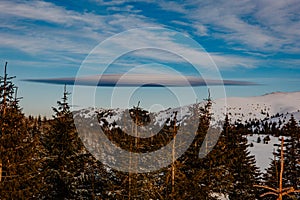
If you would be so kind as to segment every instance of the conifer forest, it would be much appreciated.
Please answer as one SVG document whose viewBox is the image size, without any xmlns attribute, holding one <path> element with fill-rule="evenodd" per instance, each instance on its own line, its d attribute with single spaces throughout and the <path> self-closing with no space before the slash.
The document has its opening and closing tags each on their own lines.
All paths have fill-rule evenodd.
<svg viewBox="0 0 300 200">
<path fill-rule="evenodd" d="M 25 115 L 20 104 L 23 98 L 18 96 L 18 86 L 14 84 L 15 77 L 8 74 L 5 66 L 4 74 L 0 78 L 0 199 L 95 199 L 136 199 L 157 200 L 176 199 L 215 200 L 219 199 L 242 200 L 295 200 L 300 199 L 300 125 L 293 115 L 279 126 L 276 122 L 262 123 L 254 119 L 245 122 L 237 121 L 232 121 L 230 115 L 226 115 L 221 134 L 213 148 L 207 155 L 201 158 L 198 155 L 208 129 L 210 120 L 214 114 L 209 110 L 214 101 L 209 97 L 201 106 L 196 107 L 198 116 L 190 120 L 198 120 L 194 140 L 184 154 L 167 166 L 156 171 L 143 173 L 123 172 L 112 168 L 96 159 L 83 143 L 84 139 L 79 137 L 74 121 L 76 112 L 72 112 L 69 100 L 70 94 L 65 86 L 61 91 L 61 99 L 57 99 L 57 104 L 53 108 L 53 117 Z M 120 127 L 111 125 L 104 118 L 110 111 L 101 111 L 97 112 L 97 119 L 106 136 L 121 148 L 133 152 L 147 152 L 159 149 L 172 141 L 179 127 L 176 122 L 176 115 L 163 125 L 159 133 L 148 139 L 141 139 L 125 134 Z M 263 171 L 258 168 L 255 157 L 250 153 L 249 148 L 257 143 L 267 143 L 270 136 L 278 139 L 278 145 L 274 147 L 273 157 L 267 169 Z M 151 117 L 148 112 L 138 105 L 127 110 L 135 124 L 142 125 L 148 123 Z M 259 136 L 256 142 L 247 142 L 247 137 L 254 134 Z M 86 132 L 93 133 L 92 127 Z"/>
</svg>

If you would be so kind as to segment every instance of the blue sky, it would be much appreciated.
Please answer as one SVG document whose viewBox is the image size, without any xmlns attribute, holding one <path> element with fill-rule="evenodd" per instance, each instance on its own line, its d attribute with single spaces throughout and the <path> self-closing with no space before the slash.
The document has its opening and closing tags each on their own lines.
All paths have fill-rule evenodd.
<svg viewBox="0 0 300 200">
<path fill-rule="evenodd" d="M 300 91 L 300 5 L 298 0 L 280 1 L 267 0 L 215 1 L 155 1 L 145 0 L 125 1 L 121 0 L 113 1 L 92 0 L 62 1 L 27 1 L 1 0 L 0 5 L 0 54 L 1 66 L 8 60 L 9 74 L 17 76 L 16 84 L 20 89 L 20 94 L 23 98 L 21 103 L 26 113 L 51 115 L 51 108 L 61 96 L 63 87 L 59 85 L 25 82 L 20 79 L 40 79 L 70 77 L 81 75 L 94 75 L 99 73 L 100 64 L 95 68 L 87 65 L 88 61 L 87 57 L 101 42 L 106 41 L 118 34 L 134 29 L 139 30 L 129 37 L 123 37 L 116 43 L 123 47 L 134 45 L 155 45 L 159 47 L 167 46 L 174 49 L 174 53 L 157 49 L 139 49 L 118 57 L 106 72 L 112 74 L 126 73 L 135 67 L 136 73 L 152 74 L 157 73 L 169 73 L 174 72 L 191 76 L 198 75 L 190 63 L 176 55 L 176 51 L 186 47 L 185 55 L 192 57 L 195 53 L 193 48 L 188 46 L 184 39 L 173 39 L 177 36 L 155 32 L 156 34 L 143 28 L 154 27 L 175 31 L 199 43 L 203 48 L 200 52 L 207 52 L 216 65 L 223 79 L 230 80 L 255 82 L 260 85 L 242 86 L 225 86 L 227 96 L 252 96 L 278 91 Z M 139 89 L 129 101 L 131 105 L 147 93 L 145 101 L 149 107 L 154 103 L 168 106 L 166 102 L 170 102 L 171 94 L 167 97 L 158 95 L 161 93 L 168 94 L 160 88 L 156 90 L 152 89 Z M 109 100 L 112 91 L 107 88 L 103 88 L 98 97 Z M 194 89 L 205 96 L 207 87 Z M 100 51 L 101 56 L 105 56 L 107 52 Z M 109 106 L 105 102 L 98 106 Z M 207 67 L 211 66 L 204 61 L 203 64 Z M 202 57 L 197 57 L 198 61 L 202 62 Z M 85 90 L 95 90 L 85 86 Z M 69 90 L 73 90 L 72 86 L 68 86 Z M 85 65 L 85 71 L 80 70 Z M 152 103 L 149 98 L 153 99 Z"/>
</svg>

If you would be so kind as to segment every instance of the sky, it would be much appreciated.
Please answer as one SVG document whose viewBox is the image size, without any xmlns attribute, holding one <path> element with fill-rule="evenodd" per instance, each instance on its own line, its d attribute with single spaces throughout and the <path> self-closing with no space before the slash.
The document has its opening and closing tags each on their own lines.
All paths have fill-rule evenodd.
<svg viewBox="0 0 300 200">
<path fill-rule="evenodd" d="M 211 98 L 220 98 L 226 96 L 256 96 L 278 91 L 287 92 L 300 91 L 300 5 L 298 0 L 257 0 L 197 1 L 191 0 L 179 1 L 125 0 L 106 1 L 100 0 L 32 1 L 0 0 L 0 65 L 2 70 L 6 61 L 8 62 L 8 74 L 17 76 L 15 83 L 19 88 L 19 96 L 23 97 L 21 104 L 25 114 L 52 116 L 52 108 L 63 95 L 63 84 L 47 84 L 44 80 L 57 79 L 61 81 L 77 78 L 90 78 L 104 74 L 124 75 L 125 79 L 132 74 L 140 74 L 143 80 L 151 80 L 158 75 L 165 74 L 175 77 L 199 77 L 209 80 L 224 80 L 239 83 L 234 85 L 215 86 L 168 87 L 118 87 L 84 86 L 78 81 L 78 85 L 71 84 L 67 87 L 71 94 L 70 99 L 74 108 L 87 106 L 110 107 L 129 107 L 141 100 L 141 105 L 149 109 L 155 107 L 161 109 L 191 103 L 207 96 L 207 87 L 213 90 Z M 38 83 L 24 80 L 42 80 Z"/>
</svg>

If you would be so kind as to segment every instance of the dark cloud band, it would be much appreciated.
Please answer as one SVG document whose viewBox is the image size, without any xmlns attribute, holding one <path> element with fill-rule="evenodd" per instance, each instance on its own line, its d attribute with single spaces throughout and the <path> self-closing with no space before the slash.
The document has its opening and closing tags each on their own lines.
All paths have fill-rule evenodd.
<svg viewBox="0 0 300 200">
<path fill-rule="evenodd" d="M 204 79 L 200 77 L 175 75 L 151 74 L 104 74 L 106 75 L 101 75 L 81 77 L 54 78 L 36 79 L 26 79 L 22 81 L 25 81 L 42 83 L 55 84 L 80 85 L 91 86 L 116 87 L 114 86 L 123 87 L 134 87 L 138 86 L 143 87 L 178 87 L 201 86 L 225 85 L 238 86 L 257 85 L 256 83 L 244 81 L 226 80 L 220 80 Z"/>
</svg>

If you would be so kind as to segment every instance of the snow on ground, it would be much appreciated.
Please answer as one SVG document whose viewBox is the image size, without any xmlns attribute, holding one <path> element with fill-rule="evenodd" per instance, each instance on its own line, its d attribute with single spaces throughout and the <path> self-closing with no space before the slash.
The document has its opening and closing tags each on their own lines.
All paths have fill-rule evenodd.
<svg viewBox="0 0 300 200">
<path fill-rule="evenodd" d="M 168 110 L 158 112 L 155 116 L 154 124 L 159 124 L 159 126 L 163 126 L 166 121 L 168 118 L 173 119 L 174 117 L 174 113 L 177 112 L 177 117 L 178 123 L 180 123 L 184 121 L 186 119 L 192 114 L 190 110 L 191 105 L 187 106 L 185 106 L 177 108 L 170 109 L 166 109 Z"/>
<path fill-rule="evenodd" d="M 263 138 L 267 135 L 263 135 L 253 134 L 254 135 L 250 136 L 247 137 L 249 145 L 251 143 L 255 146 L 249 148 L 251 155 L 254 155 L 256 160 L 256 164 L 259 168 L 261 172 L 265 172 L 265 171 L 269 166 L 271 162 L 272 159 L 274 158 L 273 153 L 274 149 L 276 152 L 277 148 L 277 147 L 274 146 L 274 144 L 280 144 L 280 142 L 278 139 L 278 137 L 269 136 L 270 138 L 270 140 L 267 145 L 263 143 Z M 259 136 L 261 138 L 261 142 L 257 144 L 257 140 Z"/>
<path fill-rule="evenodd" d="M 228 196 L 224 195 L 225 194 L 216 193 L 212 193 L 211 196 L 217 198 L 219 200 L 229 200 Z"/>
<path fill-rule="evenodd" d="M 125 110 L 126 109 L 122 109 L 116 108 L 118 109 L 111 110 L 109 114 L 108 114 L 106 118 L 105 118 L 108 123 L 111 124 L 120 120 L 121 120 L 122 116 L 122 114 Z"/>
<path fill-rule="evenodd" d="M 239 121 L 244 122 L 250 118 L 253 119 L 265 119 L 269 113 L 269 117 L 278 113 L 281 114 L 287 115 L 287 113 L 293 113 L 298 116 L 296 119 L 300 120 L 300 92 L 293 92 L 287 93 L 279 92 L 275 92 L 261 96 L 251 97 L 229 97 L 226 99 L 227 103 L 227 112 L 232 121 L 241 120 Z M 215 117 L 222 119 L 224 116 L 225 109 L 223 103 L 224 99 L 217 99 L 213 105 L 213 112 Z"/>
</svg>

